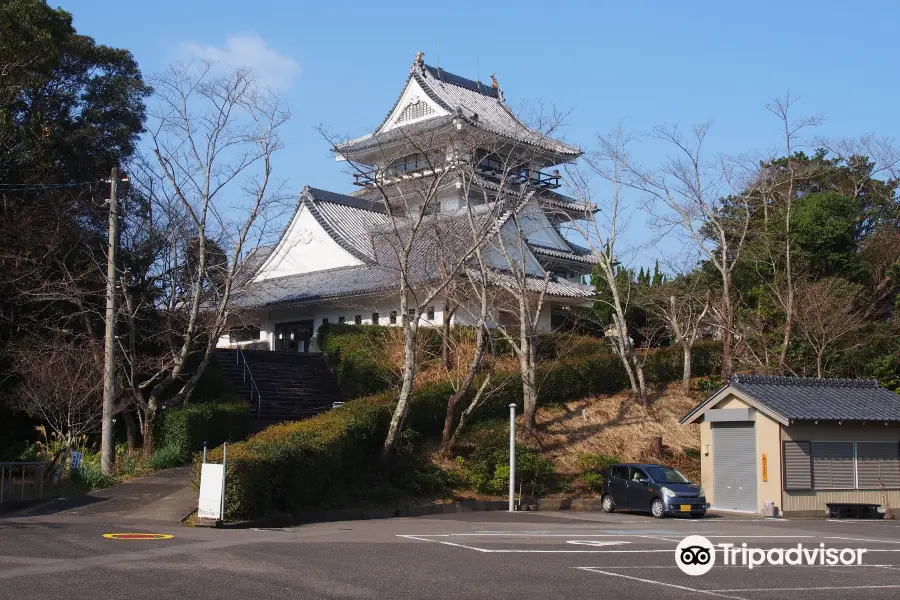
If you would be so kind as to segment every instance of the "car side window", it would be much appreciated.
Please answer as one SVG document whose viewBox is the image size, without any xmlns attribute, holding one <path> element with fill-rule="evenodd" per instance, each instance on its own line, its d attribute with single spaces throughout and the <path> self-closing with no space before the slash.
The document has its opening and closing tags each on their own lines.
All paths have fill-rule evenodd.
<svg viewBox="0 0 900 600">
<path fill-rule="evenodd" d="M 615 466 L 611 468 L 611 477 L 618 479 L 627 479 L 628 473 L 627 467 L 619 466 Z"/>
<path fill-rule="evenodd" d="M 631 475 L 630 479 L 633 481 L 639 481 L 642 479 L 648 479 L 647 474 L 642 470 L 637 468 L 631 467 Z"/>
</svg>

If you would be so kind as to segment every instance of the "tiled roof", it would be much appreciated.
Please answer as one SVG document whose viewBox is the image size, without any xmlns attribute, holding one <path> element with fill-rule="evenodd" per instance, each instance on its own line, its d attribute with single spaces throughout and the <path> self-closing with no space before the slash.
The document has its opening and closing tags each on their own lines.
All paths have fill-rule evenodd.
<svg viewBox="0 0 900 600">
<path fill-rule="evenodd" d="M 529 242 L 529 246 L 535 254 L 589 264 L 596 264 L 601 261 L 598 256 L 588 250 L 578 246 L 570 244 L 573 248 L 573 252 L 562 251 L 558 249 L 544 246 Z"/>
<path fill-rule="evenodd" d="M 451 125 L 455 119 L 462 118 L 471 125 L 522 143 L 528 144 L 546 151 L 573 158 L 582 155 L 582 149 L 536 132 L 527 127 L 506 105 L 499 89 L 474 80 L 468 79 L 429 65 L 415 64 L 408 79 L 415 79 L 429 97 L 451 114 L 431 119 L 405 127 L 405 133 L 396 129 L 382 133 L 370 134 L 339 145 L 338 151 L 351 152 L 366 150 L 408 135 L 412 128 L 427 130 L 437 129 Z M 375 131 L 380 131 L 400 100 L 399 96 L 388 114 Z"/>
<path fill-rule="evenodd" d="M 397 235 L 392 226 L 397 226 L 402 239 L 405 222 L 392 223 L 382 203 L 369 197 L 352 196 L 306 187 L 301 194 L 301 205 L 305 205 L 331 238 L 366 265 L 332 269 L 247 283 L 234 292 L 232 301 L 236 307 L 251 308 L 390 292 L 398 288 Z M 467 212 L 436 214 L 420 225 L 409 269 L 410 285 L 426 285 L 435 278 L 433 274 L 457 268 L 472 240 L 471 224 Z M 503 204 L 487 204 L 476 207 L 472 215 L 476 227 L 493 235 L 512 214 L 526 205 L 530 194 L 514 201 L 511 197 Z M 577 298 L 592 296 L 593 288 L 563 281 L 552 280 L 545 291 L 550 295 Z M 498 285 L 514 283 L 511 276 L 497 272 L 495 281 Z M 543 279 L 528 280 L 528 289 L 536 292 L 543 289 Z M 253 261 L 261 265 L 265 258 L 262 254 Z"/>
<path fill-rule="evenodd" d="M 305 302 L 315 300 L 331 299 L 363 295 L 387 291 L 396 286 L 397 274 L 393 270 L 378 266 L 365 265 L 361 266 L 346 267 L 274 278 L 252 283 L 234 292 L 231 301 L 236 308 L 264 308 L 270 306 Z"/>
<path fill-rule="evenodd" d="M 591 214 L 598 211 L 597 206 L 589 203 L 571 198 L 553 191 L 543 191 L 538 196 L 538 200 L 542 205 L 583 214 Z"/>
<path fill-rule="evenodd" d="M 844 379 L 823 379 L 799 377 L 782 377 L 751 375 L 735 375 L 728 383 L 736 389 L 746 394 L 790 420 L 839 420 L 900 421 L 900 396 L 879 386 L 876 380 Z"/>
<path fill-rule="evenodd" d="M 876 380 L 825 378 L 789 377 L 754 375 L 733 375 L 729 382 L 711 395 L 681 420 L 685 422 L 696 416 L 711 400 L 729 388 L 744 394 L 775 414 L 789 421 L 849 421 L 894 422 L 900 421 L 900 396 L 879 386 Z"/>
<path fill-rule="evenodd" d="M 534 293 L 540 293 L 543 289 L 547 295 L 574 298 L 589 298 L 595 295 L 595 289 L 590 286 L 552 278 L 548 281 L 541 277 L 528 276 L 523 283 L 527 291 Z M 522 287 L 515 277 L 508 272 L 492 271 L 490 275 L 490 281 L 494 284 L 516 292 Z M 478 271 L 468 270 L 469 276 L 476 279 L 480 276 Z"/>
<path fill-rule="evenodd" d="M 482 82 L 465 78 L 448 72 L 439 68 L 428 65 L 423 65 L 424 70 L 433 78 L 445 83 L 473 91 L 492 98 L 500 99 L 500 90 Z"/>
<path fill-rule="evenodd" d="M 336 242 L 358 259 L 370 262 L 374 254 L 370 236 L 368 230 L 372 227 L 388 223 L 389 219 L 383 205 L 370 199 L 343 195 L 314 188 L 305 188 L 304 193 L 304 200 L 313 215 Z"/>
</svg>

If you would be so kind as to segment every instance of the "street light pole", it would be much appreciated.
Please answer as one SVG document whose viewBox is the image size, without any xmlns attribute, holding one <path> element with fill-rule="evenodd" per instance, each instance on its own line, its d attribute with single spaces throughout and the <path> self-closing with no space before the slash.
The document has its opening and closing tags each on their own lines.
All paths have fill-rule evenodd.
<svg viewBox="0 0 900 600">
<path fill-rule="evenodd" d="M 511 513 L 515 511 L 515 440 L 515 420 L 516 416 L 515 414 L 516 404 L 512 402 L 509 406 L 510 410 L 510 439 L 509 462 L 509 505 L 508 509 Z"/>
<path fill-rule="evenodd" d="M 106 300 L 105 331 L 104 383 L 103 394 L 101 439 L 101 471 L 106 474 L 112 474 L 114 470 L 115 456 L 113 422 L 115 398 L 115 341 L 116 319 L 116 299 L 118 232 L 119 226 L 117 204 L 117 185 L 119 178 L 117 167 L 112 167 L 110 181 L 107 283 Z"/>
</svg>

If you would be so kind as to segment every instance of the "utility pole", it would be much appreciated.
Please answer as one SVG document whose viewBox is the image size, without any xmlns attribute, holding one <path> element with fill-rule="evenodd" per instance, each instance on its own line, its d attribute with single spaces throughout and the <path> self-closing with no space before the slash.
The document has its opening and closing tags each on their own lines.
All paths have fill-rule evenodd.
<svg viewBox="0 0 900 600">
<path fill-rule="evenodd" d="M 110 184 L 107 287 L 106 300 L 104 378 L 101 441 L 101 471 L 106 474 L 113 474 L 115 462 L 115 452 L 113 422 L 115 398 L 115 354 L 116 332 L 116 296 L 118 235 L 119 225 L 117 205 L 117 185 L 119 178 L 117 166 L 111 169 Z"/>
</svg>

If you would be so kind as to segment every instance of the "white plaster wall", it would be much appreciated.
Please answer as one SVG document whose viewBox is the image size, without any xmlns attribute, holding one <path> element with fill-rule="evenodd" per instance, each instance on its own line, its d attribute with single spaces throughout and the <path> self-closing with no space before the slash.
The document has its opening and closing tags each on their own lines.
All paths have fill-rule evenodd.
<svg viewBox="0 0 900 600">
<path fill-rule="evenodd" d="M 503 270 L 510 270 L 510 262 L 517 263 L 523 259 L 517 230 L 512 220 L 505 222 L 499 234 L 503 239 L 503 248 L 496 239 L 488 245 L 484 254 L 486 263 L 490 266 Z M 544 270 L 531 251 L 525 248 L 526 272 L 532 276 L 544 277 Z"/>
<path fill-rule="evenodd" d="M 478 319 L 478 313 L 480 309 L 477 303 L 469 302 L 459 306 L 450 323 L 455 326 L 476 326 Z M 542 310 L 538 320 L 538 331 L 543 332 L 547 332 L 551 331 L 551 317 L 552 307 L 550 303 L 545 301 L 542 307 Z M 498 310 L 493 310 L 491 317 L 492 321 L 496 322 L 499 318 Z M 493 323 L 489 323 L 489 327 L 494 327 Z"/>
<path fill-rule="evenodd" d="M 550 222 L 541 208 L 533 198 L 519 213 L 519 223 L 528 240 L 536 244 L 562 250 L 569 251 L 569 248 L 557 230 Z"/>
<path fill-rule="evenodd" d="M 401 321 L 399 314 L 399 298 L 361 300 L 357 303 L 347 303 L 311 304 L 293 308 L 287 308 L 269 311 L 262 321 L 262 331 L 261 338 L 273 343 L 275 329 L 278 324 L 301 321 L 312 319 L 314 323 L 314 336 L 318 334 L 318 329 L 326 318 L 331 325 L 338 323 L 340 317 L 344 317 L 346 324 L 352 325 L 356 315 L 361 315 L 363 325 L 372 325 L 372 313 L 379 313 L 379 325 L 389 326 L 390 311 L 397 311 L 398 315 L 396 325 L 400 325 Z M 426 319 L 427 312 L 420 317 L 420 326 L 439 326 L 443 324 L 443 298 L 437 298 L 429 305 L 435 308 L 435 316 L 433 320 Z"/>
<path fill-rule="evenodd" d="M 273 278 L 318 271 L 340 267 L 361 265 L 362 263 L 334 241 L 303 205 L 295 216 L 282 240 L 256 276 L 255 282 Z"/>
</svg>

